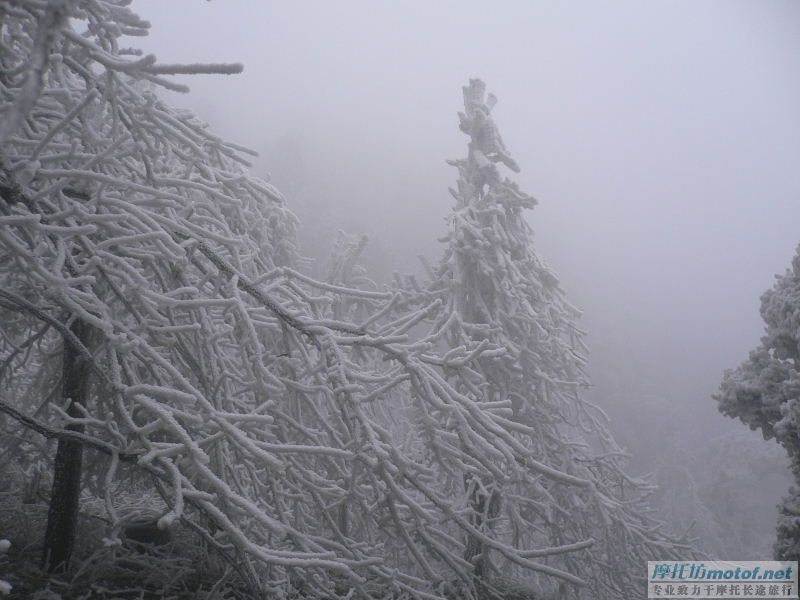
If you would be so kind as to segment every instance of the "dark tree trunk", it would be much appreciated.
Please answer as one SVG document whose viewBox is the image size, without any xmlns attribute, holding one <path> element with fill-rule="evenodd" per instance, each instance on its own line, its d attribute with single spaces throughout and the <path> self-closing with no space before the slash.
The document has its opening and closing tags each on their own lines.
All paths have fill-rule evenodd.
<svg viewBox="0 0 800 600">
<path fill-rule="evenodd" d="M 464 479 L 465 488 L 470 496 L 470 524 L 480 531 L 487 531 L 491 526 L 492 520 L 496 518 L 499 512 L 500 504 L 500 494 L 495 490 L 489 493 L 469 474 L 465 474 Z M 479 584 L 487 575 L 488 558 L 486 554 L 488 550 L 482 540 L 473 534 L 468 533 L 464 555 L 464 559 L 473 565 L 473 575 Z"/>
<path fill-rule="evenodd" d="M 42 560 L 44 568 L 52 572 L 65 571 L 68 566 L 75 542 L 81 484 L 82 458 L 82 445 L 78 442 L 59 439 L 55 459 L 52 491 L 49 508 Z M 72 345 L 65 341 L 63 355 L 63 399 L 68 403 L 66 411 L 69 416 L 78 417 L 83 416 L 77 405 L 85 406 L 88 386 L 89 366 L 79 352 Z M 87 346 L 88 326 L 76 319 L 71 326 L 71 331 L 83 344 Z M 65 429 L 83 432 L 83 425 L 68 425 Z"/>
</svg>

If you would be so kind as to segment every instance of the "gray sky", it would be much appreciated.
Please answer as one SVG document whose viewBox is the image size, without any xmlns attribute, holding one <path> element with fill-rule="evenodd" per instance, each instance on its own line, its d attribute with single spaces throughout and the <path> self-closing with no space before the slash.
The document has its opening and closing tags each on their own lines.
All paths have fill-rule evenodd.
<svg viewBox="0 0 800 600">
<path fill-rule="evenodd" d="M 521 166 L 520 186 L 541 201 L 528 218 L 536 232 L 538 251 L 560 275 L 570 300 L 584 310 L 599 396 L 649 394 L 688 412 L 718 432 L 742 427 L 717 415 L 711 395 L 725 368 L 736 366 L 760 337 L 759 296 L 789 264 L 800 234 L 800 1 L 610 2 L 392 2 L 139 0 L 132 7 L 154 25 L 150 40 L 134 40 L 166 62 L 244 62 L 245 73 L 234 77 L 192 77 L 190 95 L 170 98 L 172 103 L 193 108 L 222 135 L 260 151 L 256 173 L 270 172 L 306 225 L 301 232 L 307 254 L 321 255 L 336 228 L 371 235 L 375 264 L 389 271 L 414 269 L 417 252 L 436 258 L 456 172 L 443 161 L 464 155 L 466 137 L 457 130 L 456 111 L 461 108 L 460 86 L 478 75 L 501 100 L 493 113 L 508 147 Z"/>
</svg>

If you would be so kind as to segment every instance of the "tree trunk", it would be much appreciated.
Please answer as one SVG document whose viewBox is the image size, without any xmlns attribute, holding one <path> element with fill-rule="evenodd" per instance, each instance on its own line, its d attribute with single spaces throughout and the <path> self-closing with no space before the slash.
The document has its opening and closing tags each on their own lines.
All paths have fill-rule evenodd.
<svg viewBox="0 0 800 600">
<path fill-rule="evenodd" d="M 82 445 L 74 441 L 59 439 L 55 459 L 52 492 L 49 507 L 42 560 L 44 568 L 52 572 L 65 571 L 68 566 L 75 542 L 81 484 L 82 458 Z M 63 353 L 63 398 L 67 407 L 66 411 L 69 416 L 76 417 L 83 416 L 77 405 L 85 406 L 88 387 L 89 366 L 76 348 L 65 341 Z M 70 327 L 71 332 L 85 345 L 87 345 L 88 326 L 76 319 Z M 82 432 L 84 428 L 80 425 L 67 425 L 66 430 Z"/>
<path fill-rule="evenodd" d="M 500 496 L 497 490 L 489 492 L 471 475 L 465 474 L 464 481 L 465 488 L 469 494 L 471 512 L 469 516 L 470 524 L 480 531 L 488 533 L 493 521 L 498 515 L 500 507 Z M 464 559 L 473 565 L 473 575 L 479 585 L 487 576 L 488 558 L 487 554 L 488 550 L 482 540 L 473 534 L 468 533 L 464 555 Z"/>
</svg>

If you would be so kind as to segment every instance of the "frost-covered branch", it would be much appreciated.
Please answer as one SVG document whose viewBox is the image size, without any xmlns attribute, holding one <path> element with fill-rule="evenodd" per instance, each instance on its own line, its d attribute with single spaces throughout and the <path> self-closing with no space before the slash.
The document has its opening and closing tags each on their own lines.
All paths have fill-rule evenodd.
<svg viewBox="0 0 800 600">
<path fill-rule="evenodd" d="M 45 406 L 35 421 L 52 434 L 72 425 L 85 428 L 83 439 L 137 458 L 138 466 L 156 473 L 166 499 L 161 527 L 202 514 L 217 529 L 216 542 L 233 547 L 267 593 L 328 597 L 347 589 L 364 598 L 401 593 L 416 598 L 473 597 L 501 571 L 526 575 L 546 588 L 556 580 L 579 586 L 595 573 L 580 566 L 612 563 L 629 548 L 654 548 L 653 557 L 663 558 L 676 547 L 657 533 L 657 524 L 635 512 L 631 480 L 620 475 L 618 454 L 595 408 L 581 400 L 580 333 L 553 274 L 526 248 L 528 232 L 517 213 L 535 202 L 497 174 L 496 164 L 515 166 L 476 91 L 470 98 L 461 124 L 473 137 L 469 158 L 457 162 L 461 176 L 451 244 L 431 286 L 379 290 L 357 266 L 365 241 L 340 242 L 328 279 L 320 282 L 302 272 L 294 242 L 296 221 L 279 190 L 245 172 L 244 150 L 213 135 L 193 114 L 167 106 L 153 91 L 170 73 L 235 72 L 238 66 L 159 66 L 155 59 L 119 49 L 120 35 L 145 34 L 149 25 L 122 4 L 93 0 L 73 0 L 63 19 L 46 21 L 50 4 L 41 1 L 4 14 L 1 36 L 0 110 L 19 121 L 0 146 L 0 359 L 15 374 L 0 381 L 11 415 L 18 420 L 60 385 L 58 366 L 66 348 L 76 348 L 93 369 L 86 404 L 76 413 Z M 586 428 L 600 433 L 597 456 L 573 435 Z M 76 344 L 67 325 L 78 322 L 88 331 L 86 343 Z M 93 478 L 110 487 L 120 474 L 111 468 Z M 618 590 L 626 581 L 600 579 L 598 584 Z M 113 521 L 114 501 L 106 489 L 102 494 Z M 38 27 L 48 22 L 44 56 Z"/>
</svg>

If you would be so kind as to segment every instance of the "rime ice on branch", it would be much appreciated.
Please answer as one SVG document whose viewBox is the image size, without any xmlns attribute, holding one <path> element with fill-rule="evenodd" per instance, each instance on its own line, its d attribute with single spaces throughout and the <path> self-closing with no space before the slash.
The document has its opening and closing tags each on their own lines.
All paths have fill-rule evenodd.
<svg viewBox="0 0 800 600">
<path fill-rule="evenodd" d="M 622 558 L 668 557 L 676 550 L 638 510 L 638 485 L 618 470 L 619 455 L 594 408 L 579 399 L 580 362 L 567 339 L 579 337 L 553 275 L 533 255 L 519 211 L 534 202 L 497 174 L 496 161 L 513 168 L 475 83 L 463 124 L 474 129 L 474 155 L 458 163 L 462 176 L 449 253 L 430 288 L 377 289 L 353 274 L 353 260 L 361 249 L 342 246 L 336 274 L 323 283 L 301 272 L 294 246 L 295 220 L 278 190 L 246 173 L 242 149 L 213 135 L 193 114 L 166 106 L 154 88 L 182 89 L 164 74 L 235 71 L 235 67 L 158 65 L 153 57 L 119 46 L 121 35 L 145 35 L 148 25 L 119 1 L 28 2 L 19 0 L 0 7 L 0 109 L 4 120 L 0 153 L 0 414 L 27 432 L 85 446 L 84 492 L 104 499 L 113 537 L 119 528 L 116 491 L 126 483 L 138 493 L 153 485 L 165 500 L 159 527 L 191 526 L 261 594 L 376 597 L 404 594 L 416 598 L 472 597 L 489 585 L 501 585 L 497 570 L 550 587 L 553 581 L 617 591 L 629 582 L 625 570 L 593 578 L 601 565 L 619 565 Z M 61 365 L 66 354 L 87 366 L 85 403 L 61 395 Z M 24 459 L 14 436 L 1 440 L 0 460 Z M 594 432 L 599 445 L 588 447 L 576 434 L 583 428 Z"/>
<path fill-rule="evenodd" d="M 795 480 L 800 484 L 800 388 L 800 245 L 790 267 L 761 298 L 761 315 L 765 323 L 765 333 L 760 344 L 738 368 L 726 372 L 718 393 L 715 397 L 723 414 L 738 418 L 752 429 L 760 429 L 765 440 L 773 438 L 785 448 L 790 459 Z M 800 559 L 800 488 L 792 487 L 780 506 L 775 551 L 775 559 L 792 561 Z"/>
<path fill-rule="evenodd" d="M 553 587 L 553 578 L 545 571 L 533 569 L 533 578 L 507 557 L 495 552 L 485 538 L 516 548 L 518 553 L 581 578 L 590 586 L 584 591 L 570 590 L 570 597 L 617 598 L 641 594 L 641 566 L 648 559 L 691 556 L 691 548 L 662 532 L 659 523 L 650 517 L 646 500 L 652 488 L 643 481 L 629 477 L 623 470 L 624 453 L 611 438 L 603 411 L 582 398 L 580 391 L 588 385 L 583 369 L 585 348 L 576 321 L 580 313 L 567 302 L 556 275 L 535 254 L 531 230 L 522 213 L 536 205 L 536 200 L 521 191 L 516 184 L 501 173 L 505 167 L 517 173 L 520 169 L 507 151 L 491 114 L 497 98 L 486 94 L 484 82 L 474 79 L 464 90 L 464 113 L 459 113 L 460 129 L 469 136 L 467 158 L 450 162 L 460 173 L 456 189 L 449 190 L 455 199 L 445 253 L 424 294 L 428 302 L 439 301 L 438 309 L 428 315 L 435 325 L 430 337 L 441 333 L 454 350 L 478 342 L 503 350 L 478 357 L 468 367 L 444 369 L 446 377 L 459 392 L 472 397 L 477 410 L 492 415 L 509 440 L 527 454 L 518 462 L 504 463 L 498 456 L 484 469 L 469 468 L 463 482 L 470 522 L 480 533 L 467 533 L 465 556 L 481 579 L 502 581 L 509 576 L 543 590 Z M 462 452 L 472 446 L 461 440 L 458 445 Z"/>
</svg>

